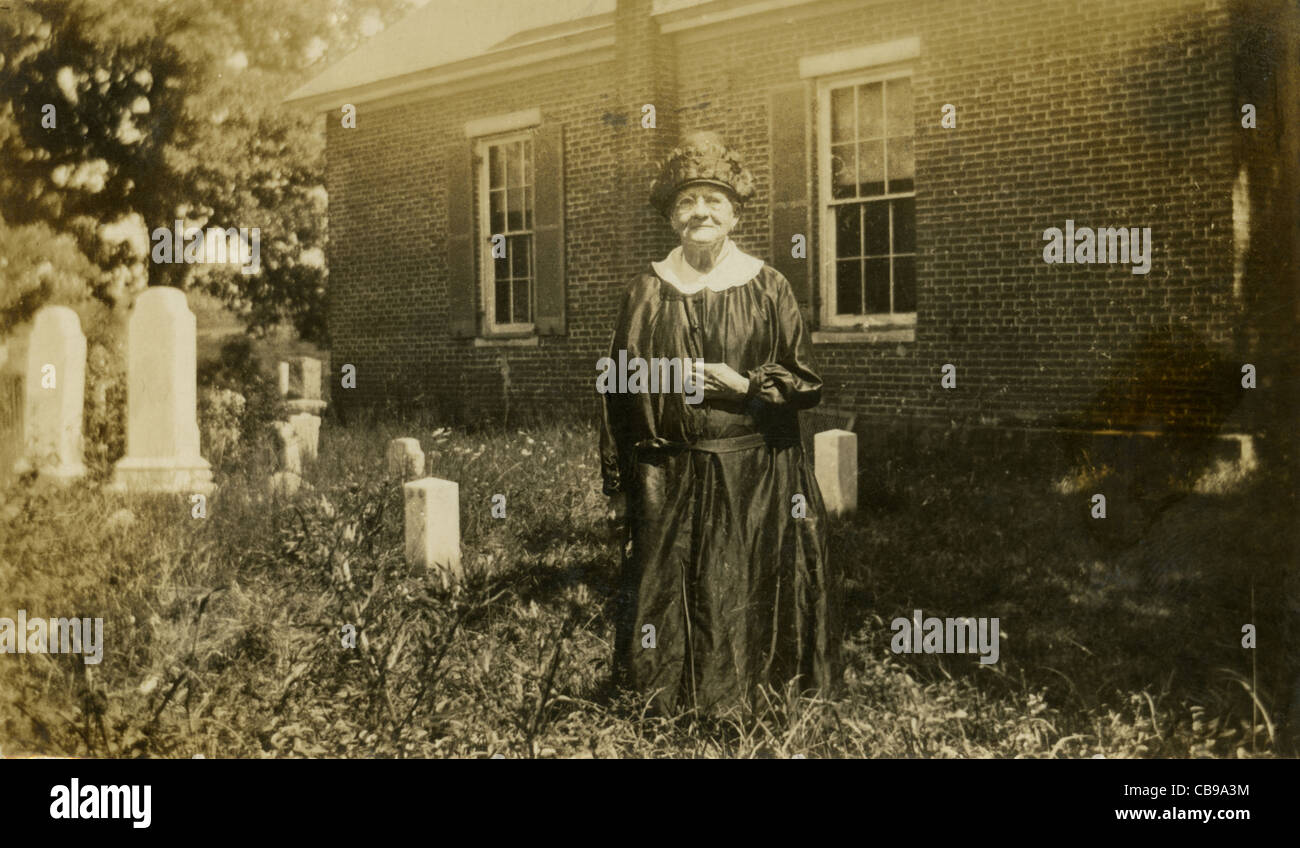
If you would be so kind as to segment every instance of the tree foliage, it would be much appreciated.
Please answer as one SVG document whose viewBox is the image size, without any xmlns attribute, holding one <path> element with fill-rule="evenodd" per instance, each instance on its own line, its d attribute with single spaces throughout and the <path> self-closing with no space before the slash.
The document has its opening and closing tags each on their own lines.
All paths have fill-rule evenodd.
<svg viewBox="0 0 1300 848">
<path fill-rule="evenodd" d="M 206 0 L 48 0 L 15 5 L 0 18 L 0 257 L 0 331 L 25 320 L 43 303 L 91 300 L 110 306 L 125 303 L 145 284 L 203 289 L 224 299 L 255 331 L 285 320 L 311 340 L 324 341 L 326 197 L 320 117 L 281 105 L 284 95 L 371 33 L 406 13 L 412 0 L 245 0 L 217 3 Z M 180 220 L 185 226 L 259 229 L 260 269 L 245 275 L 238 264 L 164 264 L 150 261 L 150 233 Z"/>
</svg>

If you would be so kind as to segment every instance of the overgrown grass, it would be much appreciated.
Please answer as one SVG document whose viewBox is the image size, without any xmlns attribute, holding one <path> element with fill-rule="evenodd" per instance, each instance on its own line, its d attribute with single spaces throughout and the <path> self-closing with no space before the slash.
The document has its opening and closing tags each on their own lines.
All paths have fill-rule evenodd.
<svg viewBox="0 0 1300 848">
<path fill-rule="evenodd" d="M 0 655 L 0 751 L 89 756 L 463 756 L 935 757 L 1242 756 L 1286 753 L 1281 723 L 1295 638 L 1285 601 L 1292 560 L 1290 482 L 1263 472 L 1235 493 L 1216 495 L 1130 485 L 1119 471 L 1062 466 L 1059 456 L 954 463 L 950 451 L 878 458 L 863 466 L 863 506 L 856 518 L 832 524 L 830 553 L 850 578 L 846 686 L 836 702 L 809 702 L 774 693 L 759 715 L 716 718 L 651 716 L 635 696 L 609 689 L 613 590 L 618 556 L 604 526 L 593 430 L 578 426 L 472 433 L 435 430 L 433 425 L 354 422 L 347 430 L 327 422 L 307 489 L 288 501 L 263 494 L 273 459 L 269 441 L 250 444 L 220 468 L 206 518 L 193 518 L 187 498 L 114 499 L 89 482 L 57 495 L 19 486 L 0 505 L 0 615 L 103 617 L 107 644 L 101 665 L 86 665 L 78 655 Z M 421 438 L 431 474 L 459 481 L 466 580 L 449 590 L 403 563 L 401 487 L 383 473 L 386 442 L 399 434 Z M 998 664 L 981 666 L 976 655 L 894 655 L 889 622 L 918 608 L 927 616 L 997 616 L 1004 635 Z M 1110 494 L 1107 520 L 1090 518 L 1088 496 L 1098 486 Z M 1258 625 L 1257 669 L 1239 640 L 1245 623 Z M 507 519 L 491 517 L 492 495 L 506 495 Z M 1063 475 L 1089 478 L 1079 491 L 1056 485 Z M 345 624 L 356 628 L 356 647 L 344 647 Z"/>
</svg>

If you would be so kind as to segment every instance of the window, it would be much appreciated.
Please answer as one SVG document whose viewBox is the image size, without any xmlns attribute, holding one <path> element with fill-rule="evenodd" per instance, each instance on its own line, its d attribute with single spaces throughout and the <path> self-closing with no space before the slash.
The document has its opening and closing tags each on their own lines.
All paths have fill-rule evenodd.
<svg viewBox="0 0 1300 848">
<path fill-rule="evenodd" d="M 447 330 L 452 339 L 475 339 L 474 345 L 537 344 L 540 336 L 564 336 L 567 331 L 567 291 L 565 261 L 564 125 L 557 121 L 544 122 L 539 108 L 476 118 L 465 123 L 466 144 L 449 147 L 438 169 L 445 189 L 447 288 Z"/>
<path fill-rule="evenodd" d="M 531 332 L 534 328 L 534 305 L 535 301 L 534 210 L 536 202 L 532 134 L 525 132 L 479 141 L 478 146 L 479 228 L 483 247 L 481 268 L 487 329 L 491 333 Z"/>
<path fill-rule="evenodd" d="M 916 302 L 914 121 L 910 70 L 822 81 L 818 88 L 819 129 L 818 137 L 824 326 L 863 326 L 914 325 Z"/>
</svg>

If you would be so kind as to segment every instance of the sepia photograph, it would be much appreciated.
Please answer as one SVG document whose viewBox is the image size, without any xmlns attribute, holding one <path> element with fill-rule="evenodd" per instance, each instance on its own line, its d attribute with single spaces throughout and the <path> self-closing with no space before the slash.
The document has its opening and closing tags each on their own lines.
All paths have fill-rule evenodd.
<svg viewBox="0 0 1300 848">
<path fill-rule="evenodd" d="M 44 761 L 366 759 L 1280 760 L 1300 755 L 1300 302 L 1300 8 L 1291 0 L 10 0 L 0 7 L 0 754 L 15 773 Z M 1229 781 L 1113 781 L 1089 816 L 1247 821 L 1260 790 L 1237 769 Z M 151 794 L 50 770 L 34 819 L 121 818 L 148 829 Z"/>
</svg>

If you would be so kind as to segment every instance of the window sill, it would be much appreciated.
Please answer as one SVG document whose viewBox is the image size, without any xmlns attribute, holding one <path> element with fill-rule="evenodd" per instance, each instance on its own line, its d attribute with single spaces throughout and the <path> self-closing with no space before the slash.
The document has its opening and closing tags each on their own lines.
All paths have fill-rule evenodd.
<svg viewBox="0 0 1300 848">
<path fill-rule="evenodd" d="M 813 332 L 811 341 L 815 344 L 833 344 L 915 342 L 915 328 L 911 326 L 904 327 L 884 327 L 868 329 L 854 328 L 839 330 L 826 330 Z"/>
<path fill-rule="evenodd" d="M 477 337 L 472 340 L 475 348 L 494 347 L 538 347 L 540 338 L 536 335 L 519 336 L 515 335 L 509 336 L 497 336 Z"/>
</svg>

